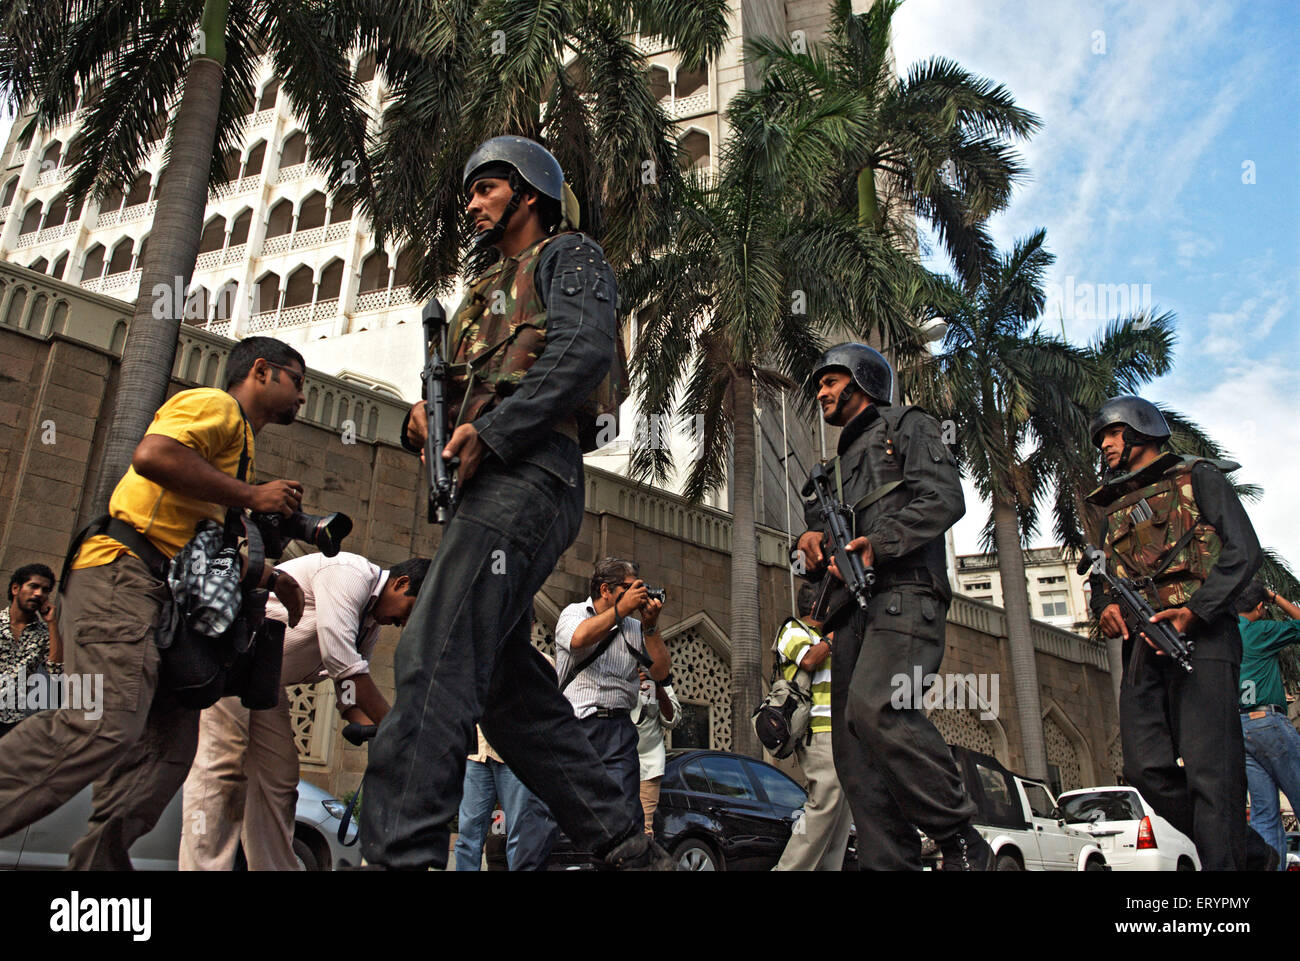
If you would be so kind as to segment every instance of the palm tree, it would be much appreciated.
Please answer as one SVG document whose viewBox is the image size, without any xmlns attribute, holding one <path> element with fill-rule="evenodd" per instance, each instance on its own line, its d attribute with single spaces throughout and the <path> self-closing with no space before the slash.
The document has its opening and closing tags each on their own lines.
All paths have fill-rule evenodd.
<svg viewBox="0 0 1300 961">
<path fill-rule="evenodd" d="M 392 88 L 372 157 L 378 191 L 373 214 L 377 232 L 411 238 L 417 253 L 414 282 L 422 293 L 448 287 L 460 271 L 469 231 L 463 216 L 462 166 L 476 144 L 502 133 L 520 134 L 545 142 L 559 160 L 582 208 L 582 228 L 598 238 L 615 268 L 648 254 L 667 237 L 668 221 L 681 180 L 672 125 L 651 90 L 646 59 L 629 34 L 660 35 L 678 50 L 683 67 L 701 66 L 720 51 L 727 36 L 728 0 L 548 0 L 526 4 L 501 0 L 454 0 L 441 5 L 400 5 L 382 35 L 375 35 L 376 62 Z"/>
<path fill-rule="evenodd" d="M 364 29 L 373 30 L 380 12 L 363 5 L 282 0 L 193 0 L 163 5 L 136 0 L 68 0 L 57 2 L 5 4 L 0 45 L 0 91 L 11 108 L 35 107 L 29 127 L 51 126 L 70 115 L 84 97 L 84 150 L 67 187 L 70 197 L 100 199 L 129 180 L 140 168 L 152 141 L 167 133 L 166 160 L 136 306 L 125 344 L 115 410 L 94 500 L 94 512 L 101 513 L 166 392 L 174 358 L 184 297 L 196 260 L 208 190 L 219 183 L 223 166 L 214 160 L 239 143 L 245 116 L 251 112 L 258 59 L 269 53 L 290 104 L 300 117 L 334 189 L 369 197 L 371 177 L 366 154 L 366 118 L 360 87 L 351 75 L 348 55 Z"/>
<path fill-rule="evenodd" d="M 726 483 L 729 458 L 733 481 L 730 598 L 733 750 L 762 757 L 749 719 L 762 691 L 754 475 L 756 467 L 755 398 L 764 392 L 793 389 L 807 380 L 824 345 L 819 334 L 863 313 L 865 303 L 877 306 L 885 316 L 902 316 L 905 306 L 893 295 L 916 266 L 858 226 L 850 214 L 805 211 L 796 204 L 775 204 L 773 185 L 762 177 L 762 151 L 738 133 L 724 147 L 719 175 L 710 183 L 691 177 L 684 186 L 669 241 L 662 250 L 625 268 L 620 279 L 624 310 L 636 309 L 641 333 L 632 360 L 634 385 L 641 399 L 641 417 L 700 424 L 696 455 L 686 475 L 684 495 L 694 500 Z M 665 446 L 637 448 L 632 459 L 633 476 L 668 480 L 675 467 L 670 449 Z M 805 412 L 811 412 L 811 396 L 801 391 L 796 398 Z"/>
<path fill-rule="evenodd" d="M 1012 188 L 1025 171 L 1008 140 L 1030 136 L 1041 125 L 1035 114 L 1018 107 L 1007 89 L 970 73 L 951 61 L 938 56 L 911 66 L 904 78 L 897 77 L 890 47 L 891 20 L 902 0 L 878 0 L 863 14 L 853 14 L 851 0 L 833 0 L 831 24 L 824 44 L 805 50 L 793 40 L 757 39 L 750 49 L 767 71 L 762 89 L 738 97 L 741 110 L 754 105 L 771 118 L 772 135 L 778 137 L 789 116 L 841 110 L 853 116 L 857 134 L 834 160 L 830 174 L 843 209 L 856 209 L 859 223 L 873 229 L 904 250 L 916 247 L 913 216 L 931 223 L 963 282 L 974 284 L 993 249 L 983 221 L 1008 204 Z"/>
</svg>

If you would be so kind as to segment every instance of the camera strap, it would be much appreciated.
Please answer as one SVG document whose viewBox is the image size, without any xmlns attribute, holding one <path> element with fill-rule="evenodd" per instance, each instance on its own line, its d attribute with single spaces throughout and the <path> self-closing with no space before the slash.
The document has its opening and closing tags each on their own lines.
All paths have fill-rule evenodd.
<svg viewBox="0 0 1300 961">
<path fill-rule="evenodd" d="M 633 647 L 626 639 L 622 631 L 622 618 L 616 624 L 596 646 L 594 653 L 579 666 L 575 668 L 571 667 L 558 689 L 562 692 L 584 671 L 595 663 L 607 650 L 617 637 L 622 637 L 629 653 L 640 666 L 648 670 L 653 664 L 653 660 L 644 652 Z M 594 610 L 588 606 L 589 611 L 594 615 Z"/>
</svg>

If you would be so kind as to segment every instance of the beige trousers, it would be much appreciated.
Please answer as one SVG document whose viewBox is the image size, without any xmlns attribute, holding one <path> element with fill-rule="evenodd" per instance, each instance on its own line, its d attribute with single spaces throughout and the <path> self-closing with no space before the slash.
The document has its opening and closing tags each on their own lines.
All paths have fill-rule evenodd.
<svg viewBox="0 0 1300 961">
<path fill-rule="evenodd" d="M 662 776 L 640 781 L 640 796 L 641 804 L 644 815 L 645 833 L 654 837 L 653 824 L 655 811 L 658 805 L 660 795 Z"/>
<path fill-rule="evenodd" d="M 299 870 L 292 846 L 300 763 L 293 738 L 287 695 L 282 689 L 279 703 L 273 709 L 253 711 L 243 707 L 238 697 L 224 698 L 201 713 L 197 754 L 185 784 L 179 868 L 183 870 L 232 870 L 241 838 L 249 870 Z"/>
<path fill-rule="evenodd" d="M 796 822 L 790 839 L 774 871 L 841 871 L 849 835 L 852 817 L 849 804 L 836 775 L 832 752 L 831 732 L 815 733 L 810 744 L 796 747 L 796 756 L 808 781 L 808 796 L 803 818 Z"/>
<path fill-rule="evenodd" d="M 6 836 L 52 812 L 93 782 L 93 806 L 86 834 L 70 848 L 69 867 L 78 870 L 132 870 L 128 848 L 152 828 L 184 780 L 194 754 L 199 712 L 180 707 L 167 693 L 158 691 L 160 658 L 152 633 L 167 590 L 140 560 L 125 554 L 109 564 L 70 572 L 59 607 L 59 628 L 64 640 L 66 673 L 103 676 L 102 716 L 88 717 L 96 712 L 73 708 L 45 711 L 26 718 L 0 741 L 0 837 Z"/>
</svg>

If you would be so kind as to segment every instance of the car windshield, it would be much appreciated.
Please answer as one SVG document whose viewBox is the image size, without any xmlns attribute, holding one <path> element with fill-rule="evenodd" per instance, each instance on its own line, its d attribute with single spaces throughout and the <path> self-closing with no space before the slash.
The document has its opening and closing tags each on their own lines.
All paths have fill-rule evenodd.
<svg viewBox="0 0 1300 961">
<path fill-rule="evenodd" d="M 1059 804 L 1067 823 L 1095 823 L 1106 821 L 1140 820 L 1143 816 L 1139 799 L 1133 791 L 1111 791 L 1076 794 L 1061 798 Z"/>
</svg>

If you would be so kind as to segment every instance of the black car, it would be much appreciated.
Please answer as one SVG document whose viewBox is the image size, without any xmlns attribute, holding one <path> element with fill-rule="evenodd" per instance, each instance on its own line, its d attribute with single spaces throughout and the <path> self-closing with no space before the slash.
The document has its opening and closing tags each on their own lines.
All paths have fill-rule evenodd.
<svg viewBox="0 0 1300 961">
<path fill-rule="evenodd" d="M 806 793 L 795 781 L 773 766 L 739 754 L 711 750 L 669 751 L 654 823 L 656 839 L 676 857 L 679 870 L 769 870 L 777 863 L 806 802 Z M 590 857 L 573 850 L 571 843 L 562 834 L 552 852 L 551 869 L 579 869 L 591 865 Z M 855 839 L 851 836 L 844 867 L 856 869 Z"/>
</svg>

